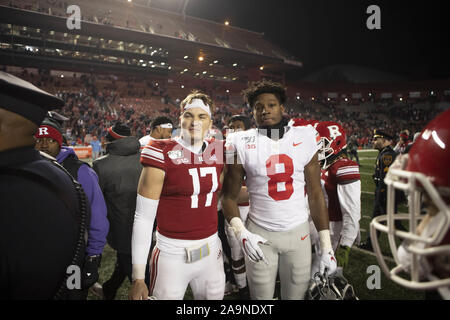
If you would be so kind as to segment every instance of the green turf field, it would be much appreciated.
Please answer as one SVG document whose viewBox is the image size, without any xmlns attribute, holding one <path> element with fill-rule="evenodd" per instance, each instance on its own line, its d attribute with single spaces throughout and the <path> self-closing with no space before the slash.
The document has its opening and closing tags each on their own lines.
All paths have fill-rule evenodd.
<svg viewBox="0 0 450 320">
<path fill-rule="evenodd" d="M 357 296 L 361 299 L 373 300 L 382 299 L 389 300 L 424 299 L 424 293 L 406 289 L 396 285 L 387 279 L 381 270 L 381 282 L 380 289 L 369 290 L 366 284 L 367 280 L 371 274 L 367 274 L 367 268 L 372 265 L 379 265 L 374 255 L 368 252 L 353 248 L 350 255 L 349 265 L 344 274 L 349 281 L 354 286 Z M 377 151 L 360 151 L 359 154 L 361 166 L 360 168 L 362 183 L 361 206 L 361 219 L 360 223 L 361 231 L 361 239 L 365 240 L 369 231 L 369 225 L 372 214 L 375 187 L 372 178 Z M 110 277 L 113 271 L 115 262 L 115 252 L 107 245 L 103 254 L 99 283 L 102 283 Z M 127 279 L 118 292 L 116 299 L 127 299 L 130 285 Z M 382 251 L 386 256 L 390 256 L 386 243 L 386 238 L 382 236 Z M 185 299 L 193 299 L 188 289 Z M 228 296 L 224 299 L 237 299 L 237 296 Z M 98 299 L 90 293 L 88 299 Z M 405 207 L 399 210 L 405 212 Z"/>
</svg>

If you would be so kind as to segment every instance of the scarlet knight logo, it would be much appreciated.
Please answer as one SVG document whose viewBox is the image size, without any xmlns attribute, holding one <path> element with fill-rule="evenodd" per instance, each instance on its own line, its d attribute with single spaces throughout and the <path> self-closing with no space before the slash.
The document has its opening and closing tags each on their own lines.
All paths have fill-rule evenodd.
<svg viewBox="0 0 450 320">
<path fill-rule="evenodd" d="M 39 135 L 46 135 L 50 134 L 48 132 L 48 128 L 44 127 L 40 127 L 39 130 Z"/>
</svg>

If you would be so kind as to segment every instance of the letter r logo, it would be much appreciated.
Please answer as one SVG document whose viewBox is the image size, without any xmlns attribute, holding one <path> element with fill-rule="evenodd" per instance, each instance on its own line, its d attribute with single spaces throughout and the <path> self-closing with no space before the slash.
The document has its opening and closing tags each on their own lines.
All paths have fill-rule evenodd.
<svg viewBox="0 0 450 320">
<path fill-rule="evenodd" d="M 46 135 L 50 134 L 48 132 L 48 128 L 42 127 L 44 128 L 39 128 L 39 135 Z"/>
</svg>

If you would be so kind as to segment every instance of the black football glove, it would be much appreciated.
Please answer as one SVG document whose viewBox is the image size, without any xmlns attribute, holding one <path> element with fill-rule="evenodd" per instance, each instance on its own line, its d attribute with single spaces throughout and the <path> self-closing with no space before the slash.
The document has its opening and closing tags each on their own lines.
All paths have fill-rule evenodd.
<svg viewBox="0 0 450 320">
<path fill-rule="evenodd" d="M 98 281 L 99 277 L 98 269 L 100 266 L 100 264 L 102 256 L 100 255 L 95 255 L 91 256 L 86 256 L 82 272 L 82 286 L 85 290 L 89 288 Z"/>
</svg>

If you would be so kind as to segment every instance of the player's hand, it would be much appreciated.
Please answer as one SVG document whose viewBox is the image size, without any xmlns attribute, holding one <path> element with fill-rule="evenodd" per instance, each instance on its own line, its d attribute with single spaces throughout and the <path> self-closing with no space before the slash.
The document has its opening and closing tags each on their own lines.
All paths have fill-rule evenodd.
<svg viewBox="0 0 450 320">
<path fill-rule="evenodd" d="M 333 250 L 328 250 L 330 251 L 322 253 L 320 259 L 320 266 L 319 273 L 323 275 L 325 271 L 326 268 L 327 270 L 327 274 L 330 275 L 334 273 L 337 269 L 337 265 L 336 258 L 335 258 Z"/>
<path fill-rule="evenodd" d="M 245 228 L 240 231 L 236 232 L 236 236 L 244 253 L 246 254 L 251 261 L 255 262 L 264 261 L 267 265 L 269 264 L 262 251 L 259 244 L 264 244 L 268 241 L 261 236 L 252 233 Z"/>
<path fill-rule="evenodd" d="M 132 300 L 148 300 L 148 289 L 145 283 L 144 279 L 137 279 L 133 281 L 133 282 L 129 292 L 129 299 Z"/>
<path fill-rule="evenodd" d="M 351 248 L 347 246 L 339 246 L 335 254 L 337 262 L 337 266 L 344 268 L 348 265 L 349 255 Z"/>
</svg>

